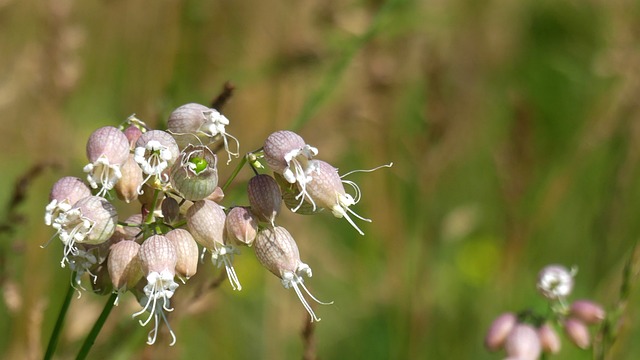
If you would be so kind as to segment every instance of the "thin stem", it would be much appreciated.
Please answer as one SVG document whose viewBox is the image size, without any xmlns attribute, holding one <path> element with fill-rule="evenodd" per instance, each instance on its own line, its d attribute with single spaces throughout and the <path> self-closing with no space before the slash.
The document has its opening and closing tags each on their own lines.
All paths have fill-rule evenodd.
<svg viewBox="0 0 640 360">
<path fill-rule="evenodd" d="M 60 335 L 64 324 L 64 320 L 66 316 L 74 291 L 74 289 L 70 282 L 66 294 L 53 330 L 47 348 L 44 358 L 46 360 L 51 359 L 55 352 Z M 75 279 L 75 271 L 70 275 Z"/>
<path fill-rule="evenodd" d="M 225 183 L 222 188 L 223 192 L 225 191 L 235 178 L 238 174 L 243 166 L 247 163 L 247 155 L 245 155 L 238 164 L 227 181 Z"/>
<path fill-rule="evenodd" d="M 80 360 L 85 359 L 87 355 L 94 343 L 96 339 L 106 320 L 114 306 L 114 304 L 117 294 L 113 293 L 109 298 L 103 309 L 103 310 L 84 342 L 75 360 Z"/>
</svg>

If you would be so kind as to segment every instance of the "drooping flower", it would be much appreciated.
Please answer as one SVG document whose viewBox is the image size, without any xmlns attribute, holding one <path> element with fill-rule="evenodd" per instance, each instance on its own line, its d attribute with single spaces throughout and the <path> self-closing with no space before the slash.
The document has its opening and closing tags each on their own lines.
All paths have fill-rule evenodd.
<svg viewBox="0 0 640 360">
<path fill-rule="evenodd" d="M 176 250 L 177 257 L 176 272 L 183 282 L 183 283 L 197 272 L 198 256 L 198 252 L 199 252 L 197 244 L 192 235 L 186 229 L 174 229 L 165 234 L 166 238 L 173 243 Z"/>
<path fill-rule="evenodd" d="M 265 228 L 259 232 L 254 243 L 255 254 L 261 264 L 268 270 L 281 279 L 282 283 L 285 288 L 293 288 L 300 301 L 311 317 L 311 321 L 320 321 L 303 295 L 301 289 L 315 301 L 321 304 L 331 304 L 334 302 L 326 303 L 322 302 L 315 298 L 309 291 L 304 284 L 303 274 L 310 278 L 312 274 L 311 268 L 300 260 L 298 248 L 293 238 L 285 228 L 278 226 L 272 228 Z"/>
<path fill-rule="evenodd" d="M 234 137 L 226 132 L 226 126 L 229 125 L 229 120 L 215 109 L 196 103 L 189 103 L 179 107 L 172 112 L 167 123 L 168 130 L 176 139 L 182 149 L 190 144 L 199 142 L 205 146 L 221 138 L 225 149 L 229 157 L 228 164 L 231 160 L 231 156 L 239 157 L 239 141 Z M 228 137 L 236 143 L 236 150 L 230 150 Z"/>
<path fill-rule="evenodd" d="M 113 234 L 116 228 L 117 222 L 117 213 L 115 207 L 108 201 L 102 197 L 94 196 L 89 196 L 76 202 L 71 209 L 59 214 L 53 221 L 52 225 L 64 245 L 63 257 L 60 265 L 65 268 L 65 262 L 69 263 L 69 256 L 79 254 L 76 244 L 100 244 L 108 240 Z"/>
<path fill-rule="evenodd" d="M 306 189 L 307 184 L 311 179 L 311 174 L 315 169 L 314 164 L 309 161 L 319 153 L 316 148 L 306 144 L 303 138 L 294 132 L 286 130 L 281 130 L 273 133 L 268 136 L 263 146 L 264 156 L 265 160 L 270 168 L 276 173 L 282 175 L 287 182 L 291 184 L 297 184 L 301 192 L 295 197 L 299 202 L 298 206 L 291 210 L 295 212 L 303 203 L 307 198 L 313 205 L 313 201 L 308 195 Z"/>
<path fill-rule="evenodd" d="M 140 185 L 137 192 L 141 194 L 140 190 L 143 184 L 147 182 L 150 178 L 154 177 L 161 183 L 169 181 L 168 176 L 162 176 L 164 171 L 170 167 L 176 160 L 179 154 L 179 149 L 173 137 L 166 132 L 159 130 L 153 130 L 143 133 L 136 143 L 136 147 L 134 153 L 134 159 L 141 166 L 143 173 L 147 176 Z"/>
<path fill-rule="evenodd" d="M 186 216 L 188 229 L 195 240 L 207 250 L 211 252 L 211 259 L 214 265 L 218 267 L 224 265 L 232 287 L 235 290 L 241 290 L 242 288 L 232 263 L 233 263 L 234 254 L 239 254 L 239 251 L 235 245 L 225 242 L 224 235 L 226 215 L 220 205 L 210 200 L 198 200 L 187 211 Z"/>
<path fill-rule="evenodd" d="M 104 196 L 110 190 L 121 177 L 121 173 L 120 168 L 127 160 L 129 152 L 129 142 L 123 132 L 112 126 L 106 126 L 98 129 L 91 134 L 86 146 L 86 152 L 89 163 L 83 169 L 87 174 L 87 179 L 92 188 L 96 189 L 99 188 L 98 196 Z"/>
<path fill-rule="evenodd" d="M 252 245 L 256 237 L 258 228 L 258 221 L 250 210 L 245 207 L 233 207 L 226 216 L 225 228 L 228 239 L 248 246 Z"/>
<path fill-rule="evenodd" d="M 350 214 L 364 221 L 371 222 L 371 220 L 362 217 L 349 208 L 350 206 L 358 203 L 361 196 L 360 188 L 353 181 L 342 180 L 336 168 L 326 162 L 319 160 L 311 160 L 309 168 L 312 173 L 309 174 L 310 180 L 306 186 L 306 190 L 315 205 L 322 208 L 330 209 L 333 215 L 338 218 L 345 218 L 362 236 L 364 234 L 351 218 Z M 345 191 L 343 183 L 351 185 L 355 192 L 355 197 Z"/>
<path fill-rule="evenodd" d="M 137 242 L 130 240 L 123 240 L 111 246 L 110 253 L 108 259 L 108 271 L 114 289 L 118 295 L 115 301 L 116 304 L 123 293 L 135 287 L 137 283 L 143 276 L 138 256 L 140 246 Z"/>
<path fill-rule="evenodd" d="M 45 210 L 45 224 L 51 227 L 53 219 L 54 219 L 60 215 L 60 213 L 70 210 L 73 204 L 74 204 L 79 200 L 86 197 L 91 196 L 91 190 L 80 178 L 67 176 L 60 179 L 54 184 L 50 193 L 49 200 L 50 201 Z"/>
<path fill-rule="evenodd" d="M 564 299 L 571 293 L 574 283 L 575 270 L 570 270 L 563 266 L 559 265 L 550 265 L 543 268 L 538 275 L 537 289 L 545 298 L 552 300 Z"/>
<path fill-rule="evenodd" d="M 155 320 L 154 329 L 149 333 L 147 345 L 154 344 L 156 340 L 160 317 L 168 324 L 164 311 L 171 311 L 174 309 L 170 307 L 170 300 L 179 285 L 174 281 L 177 258 L 177 254 L 174 245 L 165 236 L 159 235 L 155 235 L 146 239 L 140 247 L 138 254 L 141 268 L 147 282 L 142 291 L 137 292 L 137 298 L 143 308 L 138 312 L 133 314 L 133 317 L 139 316 L 145 312 L 149 312 L 149 316 L 145 321 L 139 320 L 140 325 L 145 326 L 150 322 L 152 318 Z M 171 346 L 175 344 L 177 338 L 169 326 L 172 339 Z"/>
<path fill-rule="evenodd" d="M 133 154 L 129 154 L 128 159 L 121 167 L 121 179 L 115 184 L 114 188 L 119 199 L 124 200 L 127 204 L 137 199 L 138 197 L 138 187 L 144 180 L 143 174 L 141 168 L 135 160 L 135 156 Z"/>
<path fill-rule="evenodd" d="M 205 146 L 199 145 L 189 145 L 180 153 L 179 160 L 172 166 L 170 177 L 171 183 L 173 187 L 183 198 L 193 201 L 201 200 L 212 194 L 216 189 L 218 182 L 218 175 L 216 166 L 217 162 L 217 157 L 210 149 Z"/>
</svg>

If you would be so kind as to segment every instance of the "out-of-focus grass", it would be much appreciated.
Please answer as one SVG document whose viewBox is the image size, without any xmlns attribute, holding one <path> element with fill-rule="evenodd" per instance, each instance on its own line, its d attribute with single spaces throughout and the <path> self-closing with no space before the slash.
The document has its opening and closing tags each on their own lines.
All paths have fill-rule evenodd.
<svg viewBox="0 0 640 360">
<path fill-rule="evenodd" d="M 536 272 L 548 262 L 579 266 L 575 298 L 588 297 L 611 307 L 617 299 L 623 265 L 639 235 L 640 193 L 640 122 L 638 105 L 640 56 L 636 34 L 640 19 L 640 8 L 632 2 L 560 1 L 302 1 L 270 2 L 248 1 L 21 1 L 0 1 L 0 100 L 2 141 L 0 202 L 7 203 L 14 180 L 35 163 L 55 162 L 61 167 L 34 180 L 14 232 L 2 237 L 0 329 L 0 347 L 7 358 L 37 358 L 42 355 L 69 278 L 68 270 L 59 268 L 60 244 L 56 240 L 46 249 L 39 248 L 52 234 L 41 222 L 50 185 L 63 174 L 81 176 L 86 138 L 95 127 L 120 124 L 131 112 L 152 125 L 161 125 L 174 107 L 187 102 L 208 103 L 228 79 L 238 88 L 224 112 L 232 122 L 228 130 L 241 141 L 243 151 L 257 150 L 268 133 L 300 123 L 300 133 L 343 173 L 354 168 L 369 168 L 392 161 L 395 167 L 370 174 L 353 174 L 365 196 L 354 209 L 374 222 L 362 225 L 367 235 L 361 238 L 346 222 L 325 214 L 308 218 L 285 213 L 280 221 L 297 238 L 303 260 L 312 266 L 315 276 L 306 283 L 319 298 L 335 300 L 335 305 L 315 307 L 322 320 L 316 327 L 317 354 L 322 358 L 496 359 L 482 348 L 482 337 L 491 320 L 503 310 L 545 309 L 534 288 Z M 249 249 L 237 259 L 236 269 L 244 285 L 243 292 L 232 292 L 227 284 L 189 305 L 190 285 L 179 288 L 171 321 L 178 335 L 178 345 L 169 349 L 166 334 L 152 347 L 144 345 L 147 331 L 129 317 L 136 307 L 128 297 L 111 315 L 91 354 L 96 358 L 301 358 L 301 333 L 306 315 L 294 295 L 258 265 Z M 60 359 L 74 356 L 106 298 L 88 294 L 74 301 L 58 351 Z M 633 288 L 614 359 L 635 359 L 639 356 L 637 293 Z M 227 205 L 247 203 L 243 193 L 249 171 L 243 171 L 228 195 Z M 565 342 L 559 359 L 588 358 Z M 203 265 L 194 281 L 204 282 L 218 273 Z M 224 180 L 233 165 L 219 168 Z"/>
</svg>

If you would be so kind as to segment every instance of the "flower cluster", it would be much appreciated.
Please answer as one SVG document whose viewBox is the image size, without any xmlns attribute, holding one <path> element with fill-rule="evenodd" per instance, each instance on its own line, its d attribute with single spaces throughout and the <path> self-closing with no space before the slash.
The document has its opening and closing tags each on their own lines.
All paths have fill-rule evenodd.
<svg viewBox="0 0 640 360">
<path fill-rule="evenodd" d="M 485 338 L 485 345 L 488 350 L 493 351 L 504 349 L 508 359 L 536 360 L 543 354 L 557 354 L 561 348 L 561 341 L 555 327 L 563 328 L 565 333 L 571 342 L 583 350 L 591 345 L 591 336 L 587 326 L 597 324 L 603 321 L 606 315 L 604 309 L 596 303 L 589 300 L 576 300 L 569 304 L 566 299 L 571 293 L 574 283 L 575 269 L 570 270 L 560 265 L 549 265 L 542 269 L 538 276 L 537 288 L 541 295 L 549 301 L 551 311 L 550 315 L 543 316 L 528 310 L 516 314 L 511 312 L 503 313 L 495 319 L 489 329 Z"/>
<path fill-rule="evenodd" d="M 218 185 L 217 150 L 226 150 L 229 161 L 238 155 L 239 141 L 225 130 L 229 120 L 216 110 L 199 104 L 186 104 L 173 111 L 167 122 L 167 130 L 154 130 L 132 115 L 119 128 L 108 126 L 95 130 L 89 138 L 86 147 L 88 163 L 84 168 L 86 183 L 78 177 L 63 177 L 54 184 L 45 213 L 45 223 L 53 227 L 64 246 L 61 266 L 73 270 L 72 284 L 80 295 L 82 277 L 86 273 L 90 275 L 93 284 L 108 282 L 109 289 L 100 293 L 116 292 L 116 304 L 125 293 L 132 292 L 141 307 L 134 317 L 146 315 L 139 323 L 145 327 L 152 319 L 155 324 L 148 337 L 149 345 L 156 341 L 159 323 L 163 320 L 169 328 L 173 345 L 177 338 L 167 322 L 166 311 L 172 311 L 171 300 L 176 290 L 197 272 L 199 261 L 208 252 L 213 265 L 224 268 L 233 290 L 242 290 L 242 285 L 232 263 L 242 247 L 252 247 L 259 262 L 281 280 L 284 287 L 293 289 L 314 322 L 319 320 L 305 296 L 321 304 L 329 304 L 316 299 L 304 285 L 304 277 L 312 277 L 311 268 L 301 260 L 297 244 L 288 230 L 276 224 L 282 202 L 293 212 L 314 215 L 327 207 L 335 217 L 344 218 L 362 235 L 353 218 L 371 221 L 357 215 L 350 207 L 360 200 L 360 190 L 354 182 L 342 180 L 334 166 L 314 158 L 319 152 L 293 131 L 277 131 L 268 136 L 260 150 L 246 155 L 239 167 L 248 163 L 255 174 L 247 184 L 248 205 L 228 207 L 222 206 L 223 190 Z M 120 216 L 112 202 L 116 197 L 127 203 L 139 203 L 128 217 Z M 344 184 L 351 185 L 354 195 L 346 192 Z M 273 175 L 257 171 L 268 167 Z M 232 151 L 230 140 L 237 146 Z"/>
</svg>

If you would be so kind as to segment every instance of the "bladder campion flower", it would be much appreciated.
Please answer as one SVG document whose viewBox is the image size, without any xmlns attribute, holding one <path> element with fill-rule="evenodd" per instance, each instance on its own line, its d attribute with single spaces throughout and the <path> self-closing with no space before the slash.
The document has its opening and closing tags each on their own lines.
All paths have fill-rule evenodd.
<svg viewBox="0 0 640 360">
<path fill-rule="evenodd" d="M 141 188 L 143 184 L 147 182 L 150 178 L 155 177 L 161 182 L 169 182 L 168 176 L 162 176 L 164 171 L 170 167 L 175 161 L 179 154 L 179 149 L 173 137 L 166 132 L 158 130 L 152 130 L 142 134 L 136 143 L 136 147 L 134 153 L 134 159 L 139 164 L 142 169 L 143 173 L 147 175 L 138 188 L 138 193 L 141 194 Z"/>
<path fill-rule="evenodd" d="M 87 179 L 92 188 L 96 189 L 99 188 L 98 196 L 103 196 L 110 190 L 121 177 L 120 167 L 126 162 L 129 154 L 129 142 L 123 132 L 112 126 L 106 126 L 98 129 L 91 134 L 86 146 L 86 152 L 89 163 L 83 169 L 87 174 Z"/>
</svg>

